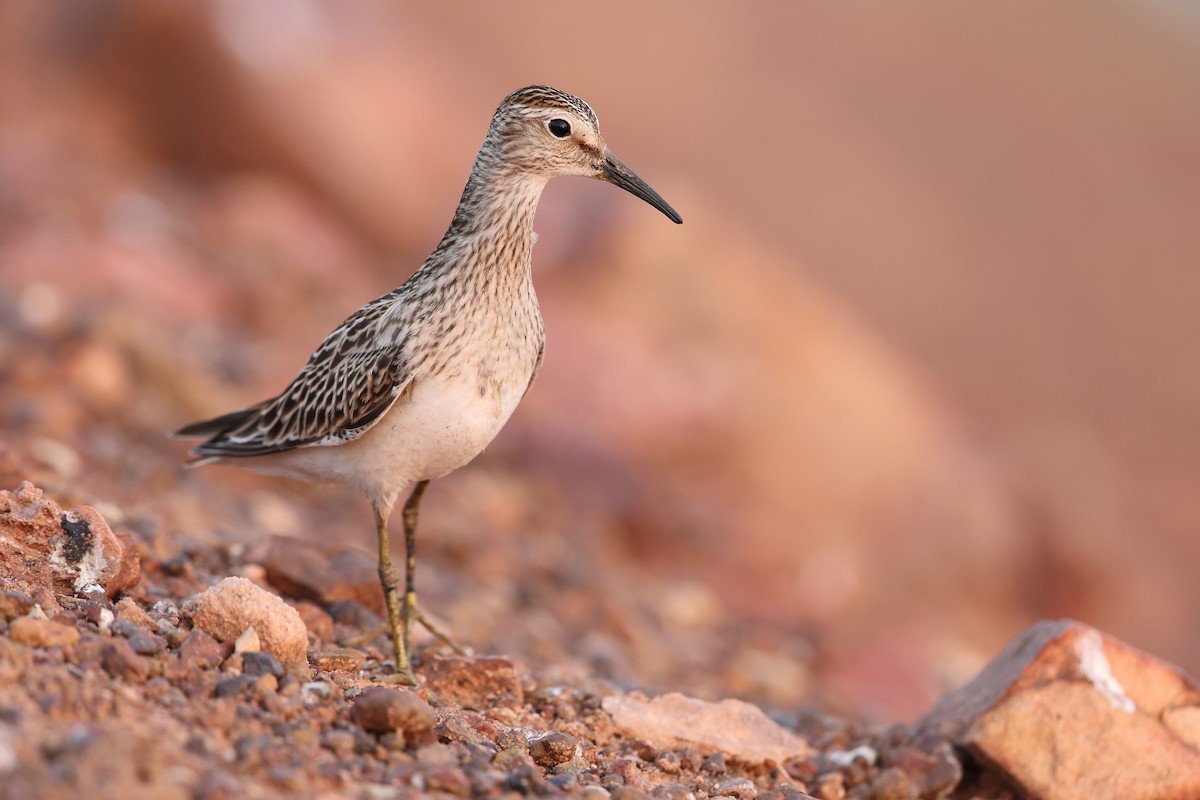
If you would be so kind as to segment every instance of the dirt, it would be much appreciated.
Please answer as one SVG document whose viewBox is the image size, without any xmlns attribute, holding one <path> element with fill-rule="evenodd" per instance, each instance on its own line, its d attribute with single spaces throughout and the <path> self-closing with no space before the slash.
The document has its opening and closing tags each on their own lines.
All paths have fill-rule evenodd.
<svg viewBox="0 0 1200 800">
<path fill-rule="evenodd" d="M 4 594 L 4 607 L 26 613 L 0 623 L 0 766 L 4 797 L 283 797 L 292 796 L 387 797 L 412 793 L 467 797 L 575 794 L 588 797 L 786 797 L 930 798 L 951 796 L 963 773 L 960 761 L 947 741 L 899 726 L 873 727 L 808 711 L 778 715 L 781 722 L 813 747 L 794 759 L 743 761 L 702 743 L 659 746 L 618 729 L 604 701 L 627 693 L 611 679 L 582 670 L 569 679 L 501 657 L 454 657 L 431 642 L 418 648 L 421 688 L 411 691 L 385 683 L 392 670 L 384 640 L 355 651 L 357 659 L 329 659 L 339 642 L 362 632 L 361 620 L 374 621 L 368 609 L 340 610 L 332 627 L 309 627 L 311 669 L 290 672 L 267 651 L 239 651 L 195 628 L 180 610 L 187 598 L 230 573 L 263 574 L 262 565 L 246 559 L 235 545 L 206 545 L 164 558 L 153 558 L 148 541 L 139 541 L 144 557 L 141 579 L 115 602 L 100 593 L 86 599 L 62 594 L 49 615 L 29 596 L 13 589 Z M 34 619 L 53 635 L 20 633 Z"/>
</svg>

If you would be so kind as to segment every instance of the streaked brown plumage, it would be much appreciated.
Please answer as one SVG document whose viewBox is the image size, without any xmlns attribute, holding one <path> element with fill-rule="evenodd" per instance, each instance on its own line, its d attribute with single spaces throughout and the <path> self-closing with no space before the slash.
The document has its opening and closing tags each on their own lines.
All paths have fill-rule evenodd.
<svg viewBox="0 0 1200 800">
<path fill-rule="evenodd" d="M 682 219 L 662 198 L 608 152 L 592 109 L 579 98 L 549 87 L 533 86 L 511 93 L 496 110 L 447 233 L 426 262 L 399 288 L 359 309 L 329 335 L 282 394 L 257 405 L 184 427 L 178 435 L 208 437 L 192 450 L 195 465 L 221 461 L 306 480 L 347 482 L 367 493 L 376 516 L 381 574 L 400 680 L 415 683 L 408 656 L 408 634 L 414 620 L 437 632 L 419 610 L 413 584 L 416 512 L 426 483 L 468 462 L 493 439 L 529 387 L 541 363 L 545 337 L 531 277 L 532 223 L 541 191 L 548 179 L 561 175 L 581 175 L 611 182 L 649 202 L 678 224 Z M 400 491 L 415 486 L 405 507 L 406 591 L 402 608 L 397 597 L 398 580 L 387 547 L 387 521 Z"/>
</svg>

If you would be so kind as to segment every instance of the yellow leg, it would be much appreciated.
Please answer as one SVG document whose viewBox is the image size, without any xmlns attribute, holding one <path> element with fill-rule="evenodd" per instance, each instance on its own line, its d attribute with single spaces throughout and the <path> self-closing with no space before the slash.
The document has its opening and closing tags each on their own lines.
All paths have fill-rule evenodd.
<svg viewBox="0 0 1200 800">
<path fill-rule="evenodd" d="M 406 549 L 406 588 L 403 609 L 405 635 L 408 635 L 414 622 L 418 622 L 437 638 L 460 655 L 466 655 L 465 649 L 446 634 L 421 611 L 417 598 L 414 581 L 416 553 L 415 535 L 419 505 L 429 482 L 425 480 L 417 483 L 405 504 L 403 511 Z M 405 647 L 409 647 L 409 642 L 405 641 Z"/>
<path fill-rule="evenodd" d="M 428 480 L 417 483 L 402 509 L 406 547 L 405 592 L 402 602 L 399 597 L 399 583 L 397 571 L 391 560 L 388 542 L 388 522 L 390 507 L 375 506 L 379 553 L 378 570 L 389 620 L 386 625 L 350 640 L 345 643 L 355 647 L 389 629 L 392 637 L 396 666 L 395 680 L 410 686 L 418 685 L 410 660 L 411 642 L 410 634 L 414 622 L 423 625 L 437 638 L 461 655 L 466 655 L 466 651 L 426 616 L 419 607 L 415 587 L 415 534 L 419 505 L 428 484 Z"/>
<path fill-rule="evenodd" d="M 398 595 L 398 575 L 390 557 L 388 542 L 388 519 L 390 508 L 375 507 L 379 551 L 378 570 L 392 634 L 396 668 L 396 677 L 398 681 L 411 686 L 417 686 L 417 680 L 412 670 L 408 655 L 407 616 L 402 616 Z"/>
<path fill-rule="evenodd" d="M 405 591 L 403 607 L 403 630 L 405 650 L 410 646 L 409 636 L 412 624 L 418 617 L 419 613 L 415 588 L 415 569 L 416 553 L 415 534 L 420 502 L 429 482 L 425 480 L 417 483 L 414 487 L 403 508 L 403 519 L 406 550 Z"/>
</svg>

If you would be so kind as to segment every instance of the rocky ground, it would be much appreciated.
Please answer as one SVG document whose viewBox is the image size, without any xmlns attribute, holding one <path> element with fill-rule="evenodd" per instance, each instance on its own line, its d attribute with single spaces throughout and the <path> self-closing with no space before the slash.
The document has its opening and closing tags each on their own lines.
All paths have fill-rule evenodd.
<svg viewBox="0 0 1200 800">
<path fill-rule="evenodd" d="M 90 506 L 65 511 L 28 482 L 0 494 L 0 536 L 4 542 L 0 602 L 0 796 L 7 798 L 100 797 L 210 798 L 578 795 L 591 798 L 791 798 L 907 800 L 957 798 L 1186 798 L 1200 791 L 1200 692 L 1186 675 L 1076 622 L 1040 623 L 1017 639 L 971 683 L 944 698 L 917 724 L 877 726 L 799 708 L 768 713 L 739 699 L 711 701 L 672 692 L 650 697 L 589 669 L 530 668 L 504 656 L 457 656 L 428 641 L 418 648 L 419 689 L 394 686 L 386 641 L 344 646 L 377 626 L 379 597 L 359 552 L 324 549 L 293 541 L 286 547 L 193 546 L 163 558 L 137 534 L 116 534 Z"/>
<path fill-rule="evenodd" d="M 386 640 L 351 649 L 340 643 L 378 625 L 376 588 L 365 583 L 358 550 L 324 561 L 312 547 L 266 548 L 256 560 L 244 548 L 212 545 L 188 548 L 161 559 L 137 534 L 114 536 L 101 517 L 89 507 L 65 513 L 29 483 L 0 495 L 0 533 L 5 543 L 0 618 L 0 782 L 4 797 L 286 797 L 496 796 L 577 794 L 590 798 L 693 797 L 945 798 L 973 796 L 960 756 L 945 737 L 902 726 L 872 727 L 815 713 L 793 711 L 773 720 L 756 707 L 738 700 L 711 702 L 670 693 L 651 700 L 593 672 L 527 668 L 508 657 L 454 657 L 428 641 L 419 650 L 422 687 L 414 692 L 383 683 L 391 671 Z"/>
</svg>

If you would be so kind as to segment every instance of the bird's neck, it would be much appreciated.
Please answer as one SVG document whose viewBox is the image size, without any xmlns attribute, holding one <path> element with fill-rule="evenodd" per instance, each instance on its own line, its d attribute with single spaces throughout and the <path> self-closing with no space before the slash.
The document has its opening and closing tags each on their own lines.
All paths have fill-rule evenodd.
<svg viewBox="0 0 1200 800">
<path fill-rule="evenodd" d="M 491 280 L 506 277 L 529 280 L 530 258 L 533 241 L 533 222 L 540 196 L 548 178 L 496 157 L 491 149 L 485 146 L 478 156 L 449 228 L 435 252 L 435 257 L 451 270 L 474 272 Z"/>
</svg>

